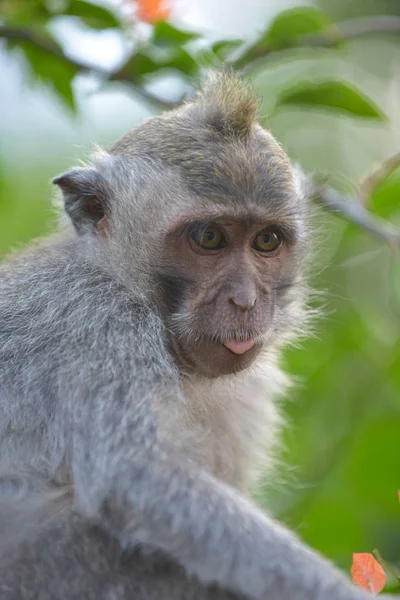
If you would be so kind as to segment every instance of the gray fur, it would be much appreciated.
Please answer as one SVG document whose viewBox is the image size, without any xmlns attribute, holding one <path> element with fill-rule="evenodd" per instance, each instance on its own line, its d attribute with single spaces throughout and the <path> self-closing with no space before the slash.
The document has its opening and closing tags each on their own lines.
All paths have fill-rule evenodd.
<svg viewBox="0 0 400 600">
<path fill-rule="evenodd" d="M 270 464 L 280 419 L 275 400 L 288 388 L 286 378 L 279 368 L 279 348 L 302 326 L 305 317 L 302 263 L 307 251 L 306 203 L 294 179 L 287 159 L 271 136 L 254 123 L 255 106 L 246 89 L 226 75 L 213 81 L 199 100 L 171 114 L 151 120 L 115 144 L 108 152 L 98 152 L 90 165 L 58 177 L 71 223 L 47 242 L 9 260 L 0 270 L 0 595 L 3 600 L 68 599 L 103 600 L 228 600 L 241 595 L 258 600 L 361 600 L 370 596 L 355 588 L 328 562 L 303 546 L 297 538 L 259 510 L 245 495 L 260 471 Z M 170 354 L 167 337 L 174 331 L 189 336 L 191 324 L 183 313 L 164 317 L 157 274 L 164 268 L 160 243 L 170 223 L 185 212 L 217 214 L 228 204 L 237 214 L 264 210 L 274 218 L 285 218 L 293 230 L 296 251 L 280 282 L 271 330 L 262 338 L 266 348 L 252 366 L 239 373 L 210 379 L 198 374 L 187 375 Z M 101 236 L 98 229 L 103 214 L 111 231 Z"/>
</svg>

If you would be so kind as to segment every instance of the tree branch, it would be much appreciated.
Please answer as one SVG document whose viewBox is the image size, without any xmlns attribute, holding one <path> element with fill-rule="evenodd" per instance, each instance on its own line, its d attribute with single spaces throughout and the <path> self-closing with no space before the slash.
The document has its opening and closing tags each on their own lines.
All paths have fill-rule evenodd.
<svg viewBox="0 0 400 600">
<path fill-rule="evenodd" d="M 395 33 L 400 33 L 400 17 L 388 15 L 377 15 L 373 16 L 360 17 L 344 21 L 338 24 L 337 28 L 341 35 L 341 38 L 346 40 L 355 39 L 359 37 L 363 37 L 367 35 Z"/>
<path fill-rule="evenodd" d="M 159 109 L 170 109 L 175 107 L 177 103 L 164 100 L 156 96 L 144 88 L 140 82 L 136 81 L 134 73 L 129 69 L 127 63 L 114 72 L 103 69 L 67 55 L 57 43 L 28 28 L 15 28 L 0 24 L 0 38 L 23 41 L 30 43 L 50 54 L 72 65 L 80 72 L 93 72 L 105 81 L 116 81 L 127 83 L 139 96 Z M 316 187 L 315 197 L 317 201 L 330 210 L 361 227 L 385 242 L 393 249 L 400 247 L 400 230 L 384 220 L 373 216 L 367 211 L 361 203 L 349 198 L 345 198 L 330 187 Z M 320 36 L 304 36 L 298 40 L 297 47 L 333 47 L 341 41 L 354 39 L 367 35 L 385 33 L 400 33 L 400 17 L 382 16 L 356 18 L 337 25 L 331 26 Z M 246 65 L 250 67 L 260 60 L 270 55 L 280 56 L 282 52 L 292 51 L 293 48 L 279 51 L 267 48 L 262 42 L 258 45 L 254 46 L 238 60 L 231 63 L 234 68 L 239 69 Z M 398 165 L 400 154 L 396 154 L 387 161 L 361 185 L 360 193 L 362 198 L 371 188 L 389 172 Z"/>
<path fill-rule="evenodd" d="M 128 83 L 133 90 L 142 98 L 156 107 L 163 110 L 174 108 L 176 103 L 166 101 L 156 96 L 147 90 L 135 80 L 133 74 L 127 74 L 123 68 L 113 72 L 85 62 L 67 55 L 57 43 L 38 34 L 33 30 L 25 28 L 17 28 L 0 25 L 0 38 L 28 42 L 63 61 L 73 66 L 81 73 L 90 72 L 95 74 L 105 81 L 118 81 L 124 83 Z"/>
<path fill-rule="evenodd" d="M 11 39 L 28 42 L 56 57 L 69 63 L 81 72 L 93 72 L 105 80 L 118 81 L 129 84 L 138 95 L 160 109 L 170 109 L 175 107 L 177 103 L 164 100 L 147 91 L 139 82 L 135 81 L 134 74 L 126 72 L 124 67 L 115 72 L 111 72 L 67 55 L 58 44 L 31 29 L 11 27 L 6 25 L 0 25 L 0 38 Z M 334 25 L 329 26 L 321 35 L 309 35 L 298 38 L 295 47 L 333 47 L 342 41 L 350 40 L 369 35 L 385 33 L 400 33 L 400 17 L 379 15 L 377 16 L 357 18 Z M 245 67 L 247 72 L 259 61 L 271 55 L 277 58 L 290 52 L 293 48 L 278 50 L 269 47 L 265 42 L 261 41 L 246 52 L 230 65 L 239 71 Z"/>
<path fill-rule="evenodd" d="M 385 179 L 400 166 L 400 152 L 397 152 L 386 159 L 371 173 L 364 178 L 359 187 L 359 191 L 358 196 L 363 205 L 367 206 L 369 199 L 374 191 L 383 180 Z"/>
<path fill-rule="evenodd" d="M 349 197 L 343 197 L 336 191 L 332 188 L 322 186 L 315 192 L 315 200 L 330 211 L 338 214 L 347 220 L 357 225 L 383 241 L 394 251 L 398 251 L 400 247 L 400 230 L 396 227 L 383 219 L 372 215 L 366 210 L 362 204 Z"/>
<path fill-rule="evenodd" d="M 0 38 L 11 39 L 22 41 L 26 41 L 72 65 L 81 72 L 92 72 L 106 80 L 119 81 L 129 84 L 137 94 L 160 109 L 168 109 L 173 108 L 178 104 L 164 100 L 147 91 L 141 84 L 136 81 L 132 73 L 127 74 L 123 67 L 117 71 L 111 72 L 67 55 L 58 44 L 31 29 L 11 27 L 4 25 L 0 25 Z M 329 26 L 321 35 L 309 35 L 298 38 L 295 47 L 333 47 L 342 41 L 344 41 L 375 34 L 400 33 L 400 17 L 379 15 L 377 16 L 356 18 L 334 25 Z M 277 58 L 290 52 L 293 48 L 278 50 L 269 47 L 265 42 L 261 41 L 246 52 L 238 59 L 230 64 L 236 69 L 240 70 L 246 67 L 246 71 L 250 70 L 255 64 L 271 55 Z"/>
<path fill-rule="evenodd" d="M 30 43 L 50 54 L 76 67 L 80 71 L 95 71 L 104 76 L 108 77 L 107 71 L 92 66 L 86 63 L 73 58 L 66 55 L 59 45 L 50 39 L 36 33 L 33 29 L 8 27 L 4 25 L 0 25 L 0 38 L 11 39 L 9 40 L 25 41 Z"/>
<path fill-rule="evenodd" d="M 353 40 L 362 37 L 381 34 L 400 34 L 400 17 L 395 16 L 377 15 L 378 16 L 363 17 L 347 20 L 340 23 L 331 25 L 319 34 L 311 35 L 306 35 L 298 37 L 294 46 L 281 49 L 275 49 L 270 47 L 266 41 L 261 41 L 250 48 L 231 65 L 238 69 L 245 69 L 247 73 L 255 63 L 257 64 L 266 58 L 272 57 L 276 59 L 286 56 L 295 49 L 302 48 L 331 48 L 337 46 L 340 42 Z"/>
</svg>

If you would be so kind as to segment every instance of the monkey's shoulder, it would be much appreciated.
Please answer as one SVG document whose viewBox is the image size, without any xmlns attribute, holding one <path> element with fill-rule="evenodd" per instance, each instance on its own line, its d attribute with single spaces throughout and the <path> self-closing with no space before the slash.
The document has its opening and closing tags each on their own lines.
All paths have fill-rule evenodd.
<svg viewBox="0 0 400 600">
<path fill-rule="evenodd" d="M 69 245 L 51 244 L 22 254 L 0 268 L 0 365 L 4 364 L 8 359 L 26 356 L 48 356 L 47 362 L 79 360 L 92 356 L 97 360 L 109 360 L 110 356 L 139 361 L 145 345 L 148 353 L 151 347 L 163 342 L 163 327 L 160 319 L 145 302 L 98 267 L 85 260 Z"/>
</svg>

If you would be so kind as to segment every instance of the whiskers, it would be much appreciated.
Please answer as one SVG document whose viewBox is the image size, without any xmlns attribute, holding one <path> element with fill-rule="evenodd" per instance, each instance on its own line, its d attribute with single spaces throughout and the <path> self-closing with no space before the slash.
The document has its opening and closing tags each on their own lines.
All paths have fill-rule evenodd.
<svg viewBox="0 0 400 600">
<path fill-rule="evenodd" d="M 316 321 L 321 317 L 321 300 L 307 285 L 303 280 L 295 279 L 282 281 L 279 290 L 275 288 L 276 300 L 275 307 L 266 323 L 254 321 L 247 326 L 240 324 L 235 327 L 235 321 L 227 322 L 222 314 L 219 320 L 214 314 L 210 317 L 202 316 L 195 311 L 180 311 L 170 315 L 167 322 L 168 332 L 178 345 L 196 350 L 201 344 L 222 344 L 229 341 L 245 342 L 251 340 L 269 350 L 278 349 L 288 344 L 298 346 L 306 338 L 313 334 Z"/>
<path fill-rule="evenodd" d="M 256 343 L 262 343 L 268 338 L 268 332 L 261 333 L 251 328 L 245 327 L 233 328 L 227 329 L 222 327 L 219 331 L 211 332 L 206 331 L 207 328 L 196 323 L 192 313 L 187 311 L 180 313 L 174 313 L 169 317 L 167 326 L 169 333 L 182 343 L 188 343 L 195 346 L 201 343 L 220 344 L 232 340 L 243 342 L 252 340 Z"/>
</svg>

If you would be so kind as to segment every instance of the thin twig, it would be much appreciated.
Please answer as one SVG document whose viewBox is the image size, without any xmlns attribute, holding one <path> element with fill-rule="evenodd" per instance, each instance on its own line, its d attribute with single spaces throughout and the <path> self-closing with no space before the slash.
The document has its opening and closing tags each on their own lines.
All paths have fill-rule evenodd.
<svg viewBox="0 0 400 600">
<path fill-rule="evenodd" d="M 318 202 L 331 211 L 354 223 L 385 242 L 393 251 L 398 251 L 400 244 L 400 230 L 396 227 L 385 220 L 370 214 L 361 204 L 350 197 L 343 197 L 335 190 L 329 187 L 321 186 L 314 197 Z"/>
<path fill-rule="evenodd" d="M 400 573 L 385 560 L 378 549 L 373 549 L 373 554 L 377 560 L 381 565 L 383 567 L 388 571 L 399 581 L 400 581 Z"/>
<path fill-rule="evenodd" d="M 127 84 L 130 89 L 134 91 L 139 97 L 148 102 L 156 108 L 160 110 L 170 110 L 180 105 L 180 101 L 174 102 L 165 100 L 153 94 L 141 85 L 133 82 L 133 78 L 130 76 L 114 76 L 113 74 L 109 77 L 109 81 L 114 81 Z"/>
<path fill-rule="evenodd" d="M 339 31 L 341 32 L 344 39 L 354 39 L 358 37 L 362 37 L 367 35 L 385 33 L 400 33 L 400 17 L 392 15 L 376 15 L 374 16 L 360 17 L 343 21 L 338 26 Z"/>
<path fill-rule="evenodd" d="M 81 73 L 91 72 L 99 76 L 102 80 L 111 81 L 118 81 L 124 83 L 128 83 L 133 90 L 141 97 L 148 102 L 160 109 L 170 109 L 175 107 L 177 103 L 167 101 L 158 97 L 147 90 L 135 80 L 134 75 L 127 73 L 126 65 L 117 71 L 109 71 L 98 66 L 90 64 L 67 55 L 58 44 L 38 34 L 34 30 L 23 28 L 16 28 L 0 25 L 0 38 L 10 39 L 28 42 L 74 67 Z"/>
<path fill-rule="evenodd" d="M 383 161 L 376 169 L 364 178 L 359 187 L 358 197 L 365 207 L 366 206 L 374 191 L 383 180 L 391 174 L 394 170 L 400 166 L 400 152 L 398 152 Z"/>
<path fill-rule="evenodd" d="M 106 81 L 118 81 L 129 84 L 132 89 L 145 100 L 160 109 L 170 109 L 175 107 L 178 103 L 167 101 L 154 95 L 135 79 L 135 75 L 128 67 L 133 57 L 123 66 L 116 71 L 108 71 L 97 66 L 89 64 L 66 54 L 60 46 L 53 41 L 28 28 L 17 28 L 0 25 L 0 38 L 19 40 L 28 42 L 75 67 L 79 72 L 93 72 Z M 323 187 L 318 190 L 316 197 L 321 204 L 360 226 L 385 242 L 393 249 L 399 250 L 400 245 L 400 231 L 385 220 L 374 217 L 359 203 L 350 198 L 345 198 L 331 188 Z M 320 36 L 305 36 L 299 39 L 299 45 L 312 47 L 323 46 L 328 47 L 336 45 L 340 40 L 354 39 L 362 36 L 380 33 L 400 33 L 400 17 L 376 16 L 350 20 L 329 28 Z M 367 190 L 371 190 L 383 177 L 394 169 L 400 162 L 400 153 L 390 158 L 362 184 L 361 194 L 365 194 Z M 262 57 L 257 52 L 257 47 L 253 48 L 249 52 L 231 65 L 239 69 L 243 62 L 256 61 Z M 279 55 L 279 52 L 264 48 L 264 57 L 270 54 Z"/>
<path fill-rule="evenodd" d="M 247 73 L 253 67 L 261 63 L 263 59 L 271 57 L 275 60 L 283 57 L 287 55 L 295 49 L 302 48 L 331 48 L 337 46 L 340 42 L 353 40 L 363 37 L 380 34 L 400 34 L 400 17 L 395 16 L 377 15 L 378 16 L 364 17 L 347 20 L 327 27 L 319 34 L 299 36 L 295 41 L 295 45 L 287 48 L 277 49 L 272 47 L 264 40 L 262 40 L 251 47 L 241 56 L 236 60 L 232 62 L 232 66 L 238 70 L 245 69 Z"/>
<path fill-rule="evenodd" d="M 181 99 L 175 102 L 163 99 L 151 93 L 137 81 L 133 73 L 128 71 L 128 64 L 125 64 L 123 67 L 116 71 L 109 74 L 109 81 L 114 81 L 124 83 L 130 86 L 143 100 L 147 101 L 160 110 L 170 110 L 177 107 L 181 104 Z"/>
<path fill-rule="evenodd" d="M 164 100 L 147 91 L 142 85 L 135 80 L 134 74 L 126 72 L 126 65 L 117 71 L 110 72 L 67 55 L 56 43 L 48 39 L 31 29 L 12 27 L 0 24 L 0 38 L 13 39 L 23 41 L 27 41 L 74 66 L 78 71 L 85 72 L 90 71 L 107 80 L 120 81 L 127 83 L 143 98 L 159 108 L 164 109 L 174 108 L 177 103 Z M 400 33 L 400 17 L 392 16 L 383 16 L 379 16 L 357 18 L 327 27 L 320 35 L 302 36 L 296 40 L 296 47 L 334 47 L 341 41 L 349 40 L 376 34 Z M 249 70 L 261 60 L 271 55 L 277 58 L 291 50 L 291 48 L 279 50 L 268 47 L 264 41 L 252 47 L 237 60 L 232 62 L 231 66 L 238 70 L 244 69 Z"/>
<path fill-rule="evenodd" d="M 80 71 L 95 71 L 105 77 L 110 76 L 107 71 L 71 57 L 64 53 L 60 46 L 51 40 L 37 33 L 33 29 L 21 28 L 17 28 L 0 25 L 0 38 L 22 41 L 26 41 L 32 44 L 50 54 L 70 64 Z"/>
</svg>

